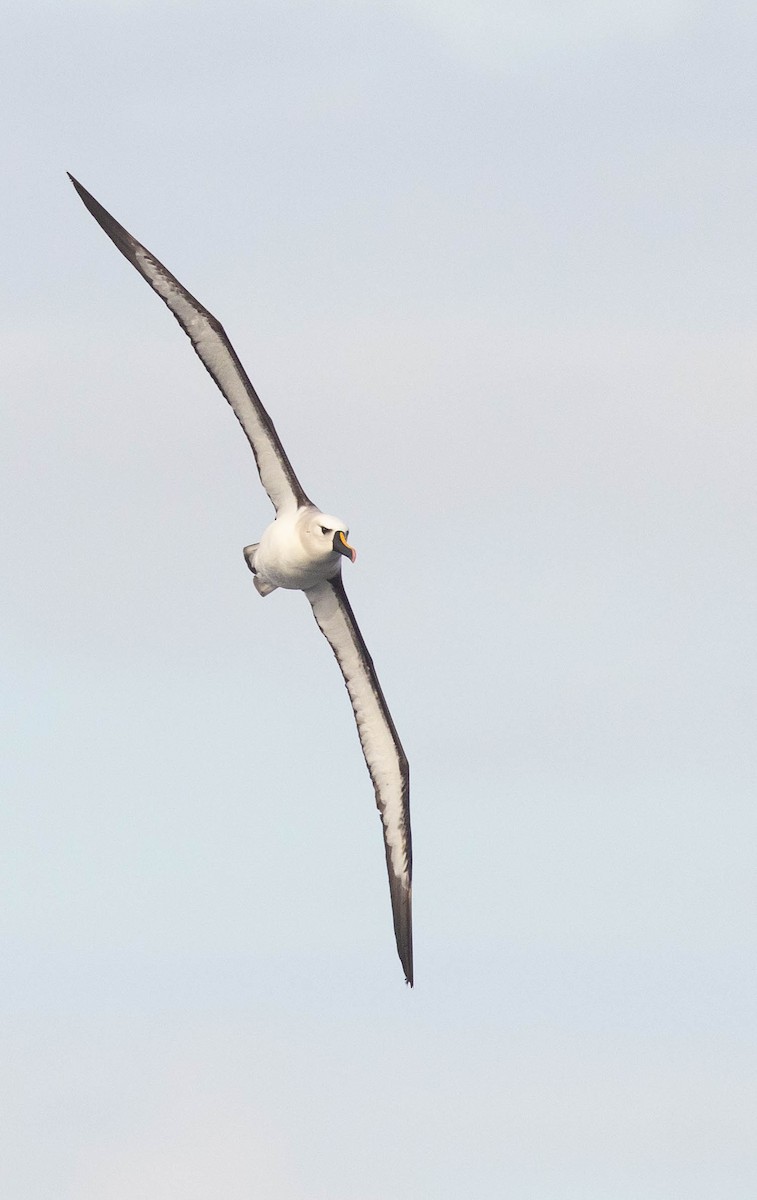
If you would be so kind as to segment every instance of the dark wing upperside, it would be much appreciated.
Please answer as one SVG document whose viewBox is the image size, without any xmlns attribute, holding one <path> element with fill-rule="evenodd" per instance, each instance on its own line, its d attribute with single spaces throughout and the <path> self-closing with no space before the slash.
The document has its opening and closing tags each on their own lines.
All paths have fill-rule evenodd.
<svg viewBox="0 0 757 1200">
<path fill-rule="evenodd" d="M 342 672 L 352 705 L 363 752 L 373 784 L 383 829 L 397 949 L 408 984 L 413 985 L 412 911 L 412 856 L 409 802 L 409 766 L 368 652 L 343 587 L 341 575 L 306 590 L 318 625 L 331 646 Z"/>
<path fill-rule="evenodd" d="M 269 415 L 260 400 L 219 321 L 200 304 L 163 265 L 104 209 L 69 172 L 69 177 L 86 207 L 116 246 L 166 304 L 190 339 L 194 349 L 235 413 L 251 445 L 262 483 L 276 509 L 289 505 L 298 507 L 310 503 L 293 470 Z"/>
</svg>

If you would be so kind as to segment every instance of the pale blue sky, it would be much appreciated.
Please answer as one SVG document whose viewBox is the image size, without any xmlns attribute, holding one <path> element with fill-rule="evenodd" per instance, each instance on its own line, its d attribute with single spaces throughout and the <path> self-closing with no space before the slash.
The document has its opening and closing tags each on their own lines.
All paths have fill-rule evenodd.
<svg viewBox="0 0 757 1200">
<path fill-rule="evenodd" d="M 1 1193 L 13 1200 L 459 1200 L 753 1200 L 757 1186 L 755 570 L 757 18 L 738 4 L 485 3 L 90 3 L 9 9 L 1 49 L 5 365 L 0 479 L 2 704 Z M 412 764 L 417 989 L 406 990 L 394 949 L 379 824 L 341 679 L 302 596 L 257 597 L 241 555 L 272 514 L 241 431 L 172 319 L 91 220 L 64 176 L 69 169 L 223 321 L 311 496 L 349 521 L 359 560 L 345 580 Z"/>
</svg>

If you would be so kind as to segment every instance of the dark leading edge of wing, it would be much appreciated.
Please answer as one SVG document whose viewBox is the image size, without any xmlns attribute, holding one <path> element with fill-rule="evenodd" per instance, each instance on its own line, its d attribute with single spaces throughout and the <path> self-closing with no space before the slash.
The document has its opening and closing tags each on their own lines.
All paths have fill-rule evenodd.
<svg viewBox="0 0 757 1200">
<path fill-rule="evenodd" d="M 342 672 L 352 705 L 365 760 L 374 786 L 376 801 L 382 822 L 397 948 L 407 982 L 413 984 L 412 909 L 412 853 L 409 806 L 409 766 L 375 671 L 372 660 L 356 622 L 340 576 L 306 590 L 319 627 L 330 644 Z"/>
<path fill-rule="evenodd" d="M 192 343 L 197 354 L 234 411 L 251 445 L 263 485 L 276 509 L 288 503 L 300 506 L 310 503 L 295 474 L 272 423 L 219 321 L 143 246 L 103 208 L 93 196 L 69 173 L 69 178 L 88 210 L 117 247 L 167 305 Z"/>
</svg>

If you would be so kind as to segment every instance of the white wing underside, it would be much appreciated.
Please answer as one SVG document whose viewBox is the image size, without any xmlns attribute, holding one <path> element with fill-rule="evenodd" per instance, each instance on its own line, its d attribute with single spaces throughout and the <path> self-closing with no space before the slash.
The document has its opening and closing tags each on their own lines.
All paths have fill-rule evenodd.
<svg viewBox="0 0 757 1200">
<path fill-rule="evenodd" d="M 412 855 L 409 810 L 409 766 L 377 678 L 372 660 L 366 648 L 345 593 L 340 576 L 305 590 L 319 627 L 330 644 L 340 666 L 351 702 L 365 759 L 373 784 L 383 828 L 397 947 L 409 984 L 413 981 L 412 924 Z"/>
</svg>

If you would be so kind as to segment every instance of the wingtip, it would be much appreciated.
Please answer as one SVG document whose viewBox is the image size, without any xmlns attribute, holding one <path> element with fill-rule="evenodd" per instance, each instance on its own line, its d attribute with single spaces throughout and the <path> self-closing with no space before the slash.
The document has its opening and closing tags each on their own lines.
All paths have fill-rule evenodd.
<svg viewBox="0 0 757 1200">
<path fill-rule="evenodd" d="M 98 221 L 101 225 L 102 223 L 100 214 L 109 215 L 87 190 L 71 173 L 67 171 L 68 177 L 80 198 L 86 207 Z"/>
<path fill-rule="evenodd" d="M 406 984 L 412 989 L 414 985 L 413 945 L 412 924 L 412 893 L 411 888 L 407 886 L 390 872 L 390 888 L 392 903 L 396 947 L 405 977 Z"/>
<path fill-rule="evenodd" d="M 409 903 L 405 927 L 403 935 L 397 937 L 397 948 L 405 976 L 405 981 L 408 987 L 414 988 L 414 971 L 413 952 L 411 908 Z"/>
<path fill-rule="evenodd" d="M 414 971 L 412 957 L 412 949 L 411 947 L 409 960 L 406 961 L 406 957 L 400 956 L 406 984 L 409 988 L 413 989 L 414 985 Z"/>
</svg>

